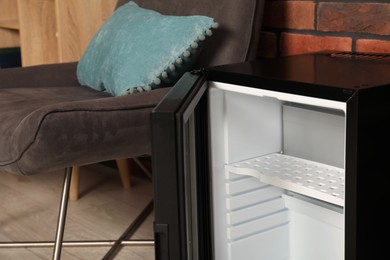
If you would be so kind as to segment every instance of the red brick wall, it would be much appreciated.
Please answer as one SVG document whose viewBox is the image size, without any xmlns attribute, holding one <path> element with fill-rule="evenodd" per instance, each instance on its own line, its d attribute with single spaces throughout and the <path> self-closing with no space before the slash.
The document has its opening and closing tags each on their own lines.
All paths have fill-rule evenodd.
<svg viewBox="0 0 390 260">
<path fill-rule="evenodd" d="M 298 0 L 266 0 L 264 13 L 263 26 L 259 51 L 259 57 L 272 57 L 324 51 L 339 51 L 358 52 L 381 53 L 390 53 L 390 0 Z"/>
</svg>

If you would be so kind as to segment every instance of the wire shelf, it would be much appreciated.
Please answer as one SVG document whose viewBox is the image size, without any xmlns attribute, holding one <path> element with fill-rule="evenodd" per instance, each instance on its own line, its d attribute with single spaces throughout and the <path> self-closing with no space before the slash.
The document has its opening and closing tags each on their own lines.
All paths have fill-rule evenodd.
<svg viewBox="0 0 390 260">
<path fill-rule="evenodd" d="M 266 183 L 288 190 L 321 200 L 340 206 L 344 206 L 345 186 L 345 175 L 344 170 L 340 168 L 303 159 L 278 153 L 267 155 L 226 165 L 225 169 L 232 173 L 252 176 L 257 178 L 262 182 Z"/>
</svg>

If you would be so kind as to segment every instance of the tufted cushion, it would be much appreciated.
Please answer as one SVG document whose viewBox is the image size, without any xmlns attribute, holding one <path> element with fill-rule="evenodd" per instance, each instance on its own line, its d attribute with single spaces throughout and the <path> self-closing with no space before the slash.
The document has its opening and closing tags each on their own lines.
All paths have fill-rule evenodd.
<svg viewBox="0 0 390 260">
<path fill-rule="evenodd" d="M 85 85 L 100 91 L 105 91 L 115 96 L 130 94 L 137 92 L 149 91 L 155 88 L 171 86 L 182 76 L 184 72 L 189 71 L 196 60 L 206 37 L 212 35 L 212 30 L 216 24 L 212 18 L 205 16 L 169 16 L 161 14 L 152 10 L 140 8 L 137 4 L 131 1 L 116 10 L 98 32 L 92 40 L 81 59 L 78 66 L 77 75 L 81 85 Z"/>
</svg>

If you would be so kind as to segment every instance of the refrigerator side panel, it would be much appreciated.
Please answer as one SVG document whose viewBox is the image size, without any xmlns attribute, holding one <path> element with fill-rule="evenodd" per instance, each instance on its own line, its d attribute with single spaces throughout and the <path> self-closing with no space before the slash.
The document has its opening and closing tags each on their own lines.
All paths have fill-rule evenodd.
<svg viewBox="0 0 390 260">
<path fill-rule="evenodd" d="M 225 184 L 224 166 L 226 159 L 225 134 L 226 136 L 225 119 L 224 92 L 216 89 L 210 88 L 209 91 L 209 110 L 210 132 L 210 146 L 211 156 L 210 165 L 212 177 L 212 197 L 214 228 L 213 235 L 214 233 L 214 245 L 213 245 L 215 254 L 214 257 L 215 260 L 222 259 L 228 259 L 226 247 L 227 243 L 226 216 L 226 207 L 224 203 L 225 197 Z"/>
<path fill-rule="evenodd" d="M 288 215 L 281 198 L 284 190 L 264 184 L 255 179 L 230 173 L 225 170 L 225 164 L 261 154 L 279 152 L 282 148 L 282 112 L 279 99 L 267 98 L 226 91 L 210 86 L 209 93 L 209 112 L 211 164 L 213 208 L 214 259 L 235 260 L 240 253 L 245 259 L 258 259 L 259 255 L 273 259 L 282 259 L 288 255 Z M 272 241 L 280 241 L 279 245 L 272 248 L 268 245 Z M 246 218 L 251 215 L 250 219 Z"/>
</svg>

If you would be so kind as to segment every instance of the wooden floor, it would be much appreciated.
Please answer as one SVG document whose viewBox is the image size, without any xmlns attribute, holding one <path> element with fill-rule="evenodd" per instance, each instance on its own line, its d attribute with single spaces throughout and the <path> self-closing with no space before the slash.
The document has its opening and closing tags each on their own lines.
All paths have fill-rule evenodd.
<svg viewBox="0 0 390 260">
<path fill-rule="evenodd" d="M 103 165 L 97 164 L 89 166 L 82 167 L 80 174 L 80 199 L 76 201 L 70 201 L 68 211 L 64 240 L 114 240 L 118 238 L 142 209 L 152 198 L 152 183 L 145 178 L 132 177 L 133 186 L 129 189 L 122 188 L 118 173 L 113 169 Z M 29 176 L 19 176 L 7 174 L 0 174 L 0 241 L 49 241 L 54 240 L 60 196 L 64 177 L 64 173 L 60 171 Z M 30 248 L 12 249 L 0 248 L 0 260 L 19 260 L 52 259 L 52 248 Z M 96 260 L 102 258 L 110 247 L 63 247 L 61 260 L 74 259 Z M 122 248 L 114 259 L 149 260 L 154 259 L 154 250 L 153 246 L 133 247 L 128 246 Z M 135 239 L 153 239 L 152 223 L 154 218 L 152 213 L 134 236 Z"/>
</svg>

